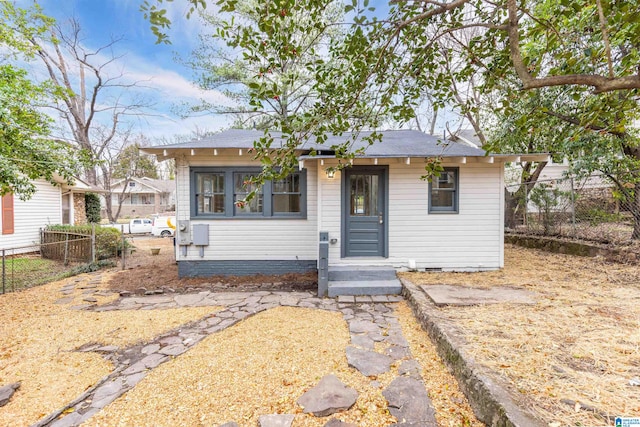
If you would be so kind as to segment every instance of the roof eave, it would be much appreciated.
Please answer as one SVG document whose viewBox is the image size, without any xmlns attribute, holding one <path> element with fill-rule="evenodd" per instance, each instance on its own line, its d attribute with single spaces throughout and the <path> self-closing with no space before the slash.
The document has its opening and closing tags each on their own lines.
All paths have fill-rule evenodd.
<svg viewBox="0 0 640 427">
<path fill-rule="evenodd" d="M 548 162 L 552 159 L 549 153 L 536 153 L 534 154 L 499 154 L 477 155 L 470 154 L 450 155 L 445 154 L 433 155 L 395 154 L 363 155 L 354 157 L 357 159 L 377 159 L 422 158 L 433 158 L 440 157 L 444 160 L 471 159 L 476 159 L 476 161 L 485 163 L 502 162 L 502 163 L 527 161 L 536 162 Z M 241 152 L 247 149 L 245 148 L 224 147 L 226 148 L 147 148 L 139 150 L 146 154 L 155 155 L 158 161 L 162 161 L 184 155 L 194 156 L 208 153 L 213 156 L 217 150 L 237 150 Z M 300 160 L 326 159 L 335 159 L 336 155 L 310 155 L 308 150 L 296 150 Z"/>
</svg>

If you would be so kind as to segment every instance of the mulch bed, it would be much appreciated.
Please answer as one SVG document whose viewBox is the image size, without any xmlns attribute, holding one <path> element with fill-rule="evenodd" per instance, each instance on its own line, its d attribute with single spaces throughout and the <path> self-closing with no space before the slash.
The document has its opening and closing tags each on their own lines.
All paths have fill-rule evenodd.
<svg viewBox="0 0 640 427">
<path fill-rule="evenodd" d="M 142 295 L 151 291 L 183 293 L 205 290 L 216 292 L 293 291 L 317 291 L 317 272 L 279 275 L 270 275 L 260 274 L 249 276 L 216 276 L 193 278 L 179 278 L 173 252 L 171 239 L 152 238 L 146 237 L 136 237 L 131 240 L 136 249 L 126 262 L 126 268 L 111 277 L 106 285 L 112 290 L 120 292 L 124 291 L 136 295 Z M 151 255 L 150 250 L 153 247 L 162 249 L 159 255 Z"/>
</svg>

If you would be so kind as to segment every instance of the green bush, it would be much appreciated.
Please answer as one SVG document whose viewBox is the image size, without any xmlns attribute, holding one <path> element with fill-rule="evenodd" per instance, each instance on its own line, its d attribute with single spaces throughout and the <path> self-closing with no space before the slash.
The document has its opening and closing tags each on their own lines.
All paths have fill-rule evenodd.
<svg viewBox="0 0 640 427">
<path fill-rule="evenodd" d="M 95 224 L 96 240 L 96 258 L 99 260 L 105 259 L 117 256 L 120 252 L 122 248 L 122 237 L 120 231 L 114 228 L 108 227 L 101 227 Z M 46 230 L 83 234 L 88 235 L 92 235 L 92 225 L 79 225 L 75 226 L 71 225 L 49 225 Z M 130 244 L 125 240 L 125 247 L 129 248 Z"/>
<path fill-rule="evenodd" d="M 94 193 L 85 193 L 85 208 L 87 220 L 89 223 L 93 223 L 98 224 L 101 220 L 101 214 L 100 199 L 98 195 Z"/>
<path fill-rule="evenodd" d="M 578 220 L 588 221 L 591 226 L 596 226 L 603 223 L 616 223 L 624 221 L 624 216 L 619 213 L 612 213 L 605 210 L 597 207 L 592 208 L 585 211 L 587 212 L 580 212 L 576 214 Z"/>
<path fill-rule="evenodd" d="M 99 260 L 101 261 L 94 262 L 87 264 L 82 265 L 73 269 L 69 272 L 69 276 L 72 276 L 84 273 L 88 273 L 97 271 L 103 268 L 108 268 L 116 266 L 116 262 L 109 260 Z"/>
</svg>

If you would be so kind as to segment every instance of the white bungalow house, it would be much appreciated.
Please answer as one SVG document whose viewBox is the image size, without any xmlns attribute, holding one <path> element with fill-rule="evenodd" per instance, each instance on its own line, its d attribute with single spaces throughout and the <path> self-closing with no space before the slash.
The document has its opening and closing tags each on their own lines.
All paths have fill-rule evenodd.
<svg viewBox="0 0 640 427">
<path fill-rule="evenodd" d="M 176 210 L 178 225 L 176 256 L 180 276 L 297 272 L 317 269 L 320 261 L 320 239 L 328 241 L 328 269 L 360 266 L 457 271 L 477 271 L 500 269 L 504 263 L 503 241 L 504 207 L 504 163 L 508 161 L 546 160 L 548 155 L 486 155 L 483 150 L 452 142 L 443 143 L 436 137 L 410 130 L 382 131 L 382 142 L 367 147 L 364 155 L 356 157 L 350 166 L 332 173 L 339 162 L 329 147 L 345 139 L 331 136 L 323 146 L 304 144 L 298 151 L 299 169 L 283 180 L 265 183 L 258 196 L 245 206 L 236 206 L 235 201 L 243 199 L 248 191 L 244 184 L 247 179 L 260 172 L 260 163 L 247 151 L 263 133 L 255 130 L 229 130 L 203 139 L 184 143 L 147 148 L 142 151 L 158 156 L 158 161 L 174 157 L 177 169 L 176 180 L 177 187 Z M 431 183 L 422 179 L 426 158 L 442 157 L 444 173 Z"/>
<path fill-rule="evenodd" d="M 92 191 L 92 187 L 77 178 L 73 185 L 68 185 L 62 177 L 56 177 L 57 186 L 43 180 L 35 180 L 36 192 L 31 199 L 23 201 L 11 194 L 6 195 L 1 197 L 2 213 L 0 217 L 0 222 L 2 233 L 0 237 L 0 249 L 15 248 L 34 245 L 40 243 L 40 229 L 51 224 L 63 224 L 78 225 L 87 223 L 84 198 L 85 192 Z"/>
</svg>

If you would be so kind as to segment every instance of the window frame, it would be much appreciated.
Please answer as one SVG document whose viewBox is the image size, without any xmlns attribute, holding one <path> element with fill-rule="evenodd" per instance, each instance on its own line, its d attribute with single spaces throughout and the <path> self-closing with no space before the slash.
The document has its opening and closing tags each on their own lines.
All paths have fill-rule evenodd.
<svg viewBox="0 0 640 427">
<path fill-rule="evenodd" d="M 198 171 L 191 173 L 191 187 L 190 191 L 191 205 L 191 216 L 208 217 L 225 217 L 228 209 L 227 203 L 228 201 L 227 187 L 228 183 L 228 177 L 225 172 L 217 170 L 213 171 L 209 168 L 198 168 Z M 224 212 L 209 212 L 198 214 L 198 203 L 197 194 L 198 179 L 197 174 L 214 175 L 222 175 L 224 179 L 223 192 L 212 191 L 213 196 L 222 194 L 224 198 Z"/>
<path fill-rule="evenodd" d="M 192 219 L 307 219 L 307 177 L 306 169 L 294 170 L 291 174 L 298 174 L 300 183 L 300 212 L 273 212 L 273 181 L 266 181 L 262 188 L 262 212 L 247 213 L 243 212 L 237 212 L 234 200 L 235 196 L 235 174 L 246 173 L 253 174 L 262 172 L 260 167 L 247 167 L 240 166 L 236 167 L 190 167 L 190 214 Z M 224 213 L 198 213 L 197 194 L 198 174 L 224 174 L 224 194 L 225 198 L 224 205 Z"/>
<path fill-rule="evenodd" d="M 304 173 L 296 169 L 291 175 L 295 174 L 299 175 L 299 192 L 278 192 L 274 191 L 274 186 L 272 181 L 270 181 L 271 187 L 271 191 L 269 197 L 271 206 L 272 216 L 280 218 L 284 218 L 289 217 L 298 218 L 302 217 L 306 218 L 306 169 Z M 290 195 L 293 194 L 300 194 L 300 212 L 276 212 L 274 208 L 274 196 L 279 195 Z"/>
<path fill-rule="evenodd" d="M 244 212 L 238 210 L 240 209 L 236 205 L 236 196 L 240 194 L 246 196 L 251 192 L 249 191 L 238 192 L 236 188 L 236 179 L 238 175 L 246 175 L 244 174 L 256 175 L 260 173 L 260 170 L 251 172 L 244 170 L 236 170 L 231 173 L 233 190 L 231 197 L 233 204 L 233 217 L 264 217 L 267 208 L 265 198 L 266 183 L 259 189 L 255 197 L 262 196 L 262 210 L 255 212 Z M 259 203 L 259 199 L 254 198 L 250 203 Z M 228 194 L 225 191 L 225 201 Z M 227 179 L 225 175 L 225 184 Z M 225 214 L 227 211 L 225 208 Z"/>
<path fill-rule="evenodd" d="M 442 172 L 454 172 L 454 189 L 447 189 L 435 188 L 434 190 L 433 182 L 429 182 L 428 189 L 428 212 L 431 214 L 459 214 L 459 195 L 460 189 L 459 185 L 460 179 L 460 167 L 445 167 Z M 448 191 L 453 193 L 453 207 L 447 206 L 446 207 L 440 206 L 433 206 L 433 190 L 444 191 Z M 439 178 L 433 178 L 438 180 Z"/>
</svg>

